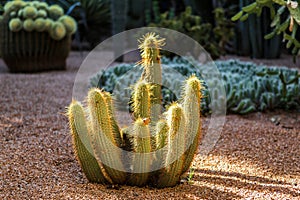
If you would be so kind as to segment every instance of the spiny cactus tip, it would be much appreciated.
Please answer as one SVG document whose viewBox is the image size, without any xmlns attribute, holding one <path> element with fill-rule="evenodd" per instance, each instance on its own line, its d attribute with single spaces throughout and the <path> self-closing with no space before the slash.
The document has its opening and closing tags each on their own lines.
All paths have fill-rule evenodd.
<svg viewBox="0 0 300 200">
<path fill-rule="evenodd" d="M 144 48 L 155 48 L 159 49 L 163 46 L 165 45 L 165 39 L 161 37 L 153 32 L 149 33 L 148 33 L 142 36 L 142 38 L 137 41 L 140 43 L 139 46 L 140 51 L 143 52 L 144 50 Z"/>
</svg>

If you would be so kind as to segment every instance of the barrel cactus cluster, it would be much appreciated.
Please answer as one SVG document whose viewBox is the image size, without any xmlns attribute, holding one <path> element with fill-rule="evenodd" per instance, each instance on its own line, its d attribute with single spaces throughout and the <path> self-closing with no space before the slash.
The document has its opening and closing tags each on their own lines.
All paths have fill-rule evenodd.
<svg viewBox="0 0 300 200">
<path fill-rule="evenodd" d="M 1 53 L 4 60 L 12 72 L 25 72 L 40 71 L 48 69 L 63 69 L 65 66 L 65 60 L 69 52 L 70 48 L 71 35 L 75 33 L 77 29 L 77 23 L 73 18 L 64 14 L 64 10 L 59 5 L 49 5 L 45 2 L 16 0 L 12 1 L 8 1 L 4 7 L 4 12 L 0 22 L 1 32 Z"/>
<path fill-rule="evenodd" d="M 191 76 L 185 82 L 183 89 L 181 101 L 170 104 L 164 113 L 162 110 L 161 101 L 162 67 L 159 50 L 165 41 L 153 33 L 148 33 L 141 40 L 140 46 L 142 59 L 140 63 L 143 69 L 143 74 L 133 87 L 132 100 L 132 105 L 134 122 L 131 126 L 121 129 L 118 125 L 117 121 L 114 116 L 114 111 L 113 96 L 101 89 L 97 88 L 90 89 L 86 102 L 86 107 L 74 99 L 68 109 L 68 116 L 76 155 L 85 175 L 89 181 L 104 184 L 124 184 L 138 186 L 142 186 L 149 185 L 160 188 L 174 186 L 180 182 L 181 177 L 189 168 L 196 152 L 201 133 L 200 108 L 202 85 L 198 78 Z"/>
<path fill-rule="evenodd" d="M 220 72 L 222 78 L 225 86 L 226 96 L 222 95 L 222 93 L 216 85 L 218 81 L 215 77 L 203 79 L 201 75 L 204 73 L 200 70 L 207 67 L 200 67 L 198 63 L 191 58 L 183 58 L 175 57 L 172 59 L 162 58 L 165 74 L 162 81 L 164 86 L 169 86 L 162 88 L 163 99 L 163 103 L 167 104 L 178 99 L 178 94 L 176 94 L 176 88 L 182 88 L 182 83 L 180 76 L 187 77 L 194 73 L 199 79 L 203 80 L 203 99 L 201 103 L 201 110 L 203 114 L 207 114 L 211 112 L 213 107 L 215 111 L 221 110 L 224 105 L 224 101 L 226 101 L 227 112 L 231 113 L 246 114 L 252 112 L 259 111 L 272 110 L 277 108 L 284 109 L 300 109 L 300 74 L 298 70 L 284 67 L 269 67 L 260 65 L 250 62 L 244 62 L 236 60 L 218 61 L 214 62 Z M 135 64 L 128 64 L 124 63 L 116 66 L 105 71 L 100 72 L 90 79 L 91 88 L 97 86 L 102 88 L 106 91 L 114 94 L 116 100 L 120 105 L 124 105 L 131 98 L 131 90 L 130 86 L 138 79 L 142 71 L 135 67 Z M 208 92 L 208 86 L 213 89 Z"/>
</svg>

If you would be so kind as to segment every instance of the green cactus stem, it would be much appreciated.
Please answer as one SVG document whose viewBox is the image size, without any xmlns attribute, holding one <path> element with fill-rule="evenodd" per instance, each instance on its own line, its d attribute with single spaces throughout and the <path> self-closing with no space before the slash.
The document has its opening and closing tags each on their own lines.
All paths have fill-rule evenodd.
<svg viewBox="0 0 300 200">
<path fill-rule="evenodd" d="M 152 152 L 151 145 L 151 137 L 149 128 L 147 123 L 145 123 L 143 119 L 139 118 L 134 124 L 133 130 L 134 134 L 133 141 L 133 152 L 137 153 L 133 156 L 133 158 L 132 162 L 133 166 L 132 173 L 128 182 L 128 184 L 139 186 L 142 186 L 146 184 L 149 176 L 150 175 L 149 171 L 150 171 L 153 159 L 149 158 L 148 154 L 146 154 Z"/>
<path fill-rule="evenodd" d="M 186 172 L 189 168 L 193 159 L 199 143 L 199 141 L 201 138 L 201 131 L 200 112 L 202 95 L 201 94 L 201 90 L 203 89 L 200 82 L 196 76 L 191 76 L 186 82 L 183 93 L 183 109 L 185 114 L 186 120 L 186 138 L 185 138 L 188 142 L 185 147 L 187 150 L 185 153 L 185 158 L 183 172 Z"/>
<path fill-rule="evenodd" d="M 186 126 L 185 121 L 184 112 L 182 108 L 179 104 L 175 103 L 170 106 L 167 112 L 167 118 L 168 126 L 170 127 L 168 135 L 168 151 L 166 156 L 165 165 L 165 170 L 160 175 L 158 182 L 158 187 L 171 187 L 175 185 L 179 182 L 182 171 L 184 164 L 184 154 L 186 138 L 185 139 Z"/>
<path fill-rule="evenodd" d="M 93 131 L 91 133 L 91 139 L 92 137 L 91 143 L 97 160 L 99 164 L 105 163 L 104 168 L 109 176 L 115 183 L 120 184 L 124 183 L 126 179 L 126 174 L 124 171 L 116 170 L 115 168 L 122 168 L 123 164 L 122 162 L 121 155 L 115 149 L 117 146 L 117 141 L 115 135 L 121 133 L 114 133 L 111 121 L 111 115 L 110 110 L 107 105 L 107 100 L 101 91 L 97 89 L 94 89 L 89 92 L 88 96 L 88 100 L 89 110 L 91 118 L 91 123 Z"/>
<path fill-rule="evenodd" d="M 86 123 L 85 118 L 84 111 L 82 106 L 79 102 L 73 101 L 69 107 L 68 112 L 69 120 L 70 124 L 70 128 L 72 135 L 75 154 L 80 164 L 83 171 L 87 178 L 90 182 L 103 183 L 107 183 L 107 182 L 93 154 L 88 135 L 88 127 Z M 85 142 L 82 141 L 85 140 Z"/>
<path fill-rule="evenodd" d="M 155 133 L 156 139 L 156 150 L 158 150 L 166 146 L 167 142 L 167 138 L 169 129 L 169 127 L 166 121 L 165 120 L 161 120 L 157 122 L 156 129 L 156 135 Z"/>
<path fill-rule="evenodd" d="M 140 42 L 139 48 L 141 52 L 142 61 L 140 63 L 144 69 L 142 77 L 143 80 L 150 84 L 151 102 L 151 120 L 153 123 L 157 122 L 161 113 L 161 102 L 162 96 L 161 92 L 162 78 L 162 73 L 160 57 L 160 49 L 164 44 L 164 39 L 161 38 L 153 33 L 147 33 L 144 37 Z"/>
<path fill-rule="evenodd" d="M 134 116 L 136 119 L 141 118 L 150 118 L 150 96 L 149 85 L 144 81 L 139 81 L 135 86 L 133 96 L 133 110 Z"/>
</svg>

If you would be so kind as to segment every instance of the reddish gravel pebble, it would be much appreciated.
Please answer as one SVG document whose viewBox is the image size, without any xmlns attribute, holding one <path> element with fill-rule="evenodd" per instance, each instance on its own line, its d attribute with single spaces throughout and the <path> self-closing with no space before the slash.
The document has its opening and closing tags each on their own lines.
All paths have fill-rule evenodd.
<svg viewBox="0 0 300 200">
<path fill-rule="evenodd" d="M 179 185 L 173 188 L 160 189 L 123 186 L 107 186 L 88 183 L 74 157 L 67 121 L 64 112 L 72 97 L 72 89 L 77 69 L 83 58 L 77 53 L 72 52 L 68 61 L 68 70 L 34 74 L 9 74 L 4 64 L 0 62 L 0 82 L 1 86 L 0 105 L 0 199 L 296 199 L 300 199 L 300 114 L 296 112 L 286 112 L 280 111 L 264 113 L 256 113 L 244 116 L 230 115 L 226 116 L 226 122 L 218 142 L 213 151 L 207 155 L 197 154 L 193 163 L 194 173 L 191 181 L 184 181 Z M 209 117 L 203 121 L 205 131 L 209 121 Z M 280 123 L 272 123 L 273 118 L 278 119 Z M 124 125 L 128 121 L 122 121 Z"/>
</svg>

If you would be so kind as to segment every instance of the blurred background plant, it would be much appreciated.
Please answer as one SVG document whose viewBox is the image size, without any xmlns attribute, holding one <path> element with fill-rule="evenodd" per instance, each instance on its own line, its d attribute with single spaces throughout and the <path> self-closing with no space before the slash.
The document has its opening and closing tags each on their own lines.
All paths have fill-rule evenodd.
<svg viewBox="0 0 300 200">
<path fill-rule="evenodd" d="M 82 48 L 81 43 L 86 41 L 89 45 L 88 48 L 93 48 L 101 41 L 111 35 L 111 25 L 110 4 L 110 0 L 58 0 L 60 1 L 54 0 L 44 0 L 49 4 L 57 4 L 61 6 L 65 11 L 65 13 L 71 16 L 77 20 L 78 26 L 78 30 L 75 36 L 77 44 L 80 49 Z"/>
<path fill-rule="evenodd" d="M 213 59 L 217 58 L 226 53 L 226 46 L 234 36 L 234 31 L 233 24 L 225 16 L 225 10 L 221 8 L 217 8 L 213 10 L 213 16 L 214 24 L 205 21 L 202 17 L 198 15 L 194 15 L 192 7 L 188 6 L 185 9 L 185 10 L 177 15 L 174 7 L 167 11 L 163 13 L 160 12 L 159 1 L 153 1 L 153 5 L 152 10 L 153 16 L 146 16 L 148 26 L 155 27 L 159 27 L 172 29 L 178 31 L 187 35 L 191 37 L 197 41 L 204 49 L 208 51 Z M 164 54 L 168 56 L 171 54 L 170 53 Z M 176 41 L 176 38 L 173 39 Z M 150 13 L 147 14 L 150 15 Z"/>
<path fill-rule="evenodd" d="M 283 38 L 286 43 L 286 48 L 291 49 L 291 53 L 296 56 L 296 55 L 300 55 L 300 44 L 297 32 L 300 21 L 300 16 L 299 1 L 295 1 L 287 0 L 288 1 L 280 0 L 266 0 L 246 1 L 242 1 L 241 10 L 234 16 L 232 18 L 233 21 L 239 20 L 243 22 L 249 18 L 250 21 L 254 19 L 252 14 L 256 14 L 258 17 L 263 16 L 264 12 L 268 12 L 269 13 L 267 17 L 263 18 L 267 20 L 266 25 L 272 27 L 261 33 L 260 35 L 264 35 L 264 39 L 268 40 L 280 37 L 277 35 L 283 35 Z M 271 40 L 271 45 L 268 51 L 273 51 L 272 47 L 274 47 Z M 259 21 L 256 22 L 259 24 Z"/>
<path fill-rule="evenodd" d="M 298 24 L 297 9 L 291 8 L 296 6 L 297 1 L 271 0 L 166 0 L 162 1 L 154 0 L 126 0 L 122 1 L 112 0 L 40 0 L 52 4 L 57 4 L 64 8 L 65 13 L 75 18 L 78 24 L 78 30 L 73 39 L 73 49 L 85 50 L 93 48 L 103 40 L 111 36 L 128 29 L 136 28 L 146 26 L 154 26 L 168 28 L 176 30 L 188 35 L 196 40 L 215 58 L 227 54 L 235 54 L 243 56 L 249 56 L 253 58 L 279 58 L 281 54 L 284 44 L 290 49 L 284 53 L 293 53 L 295 56 L 299 51 Z M 230 20 L 236 13 L 240 13 L 235 18 L 241 20 L 235 23 Z M 288 30 L 291 25 L 293 21 L 293 31 Z M 8 1 L 0 1 L 1 6 Z M 281 43 L 284 38 L 285 43 Z M 118 61 L 122 61 L 121 57 Z M 265 35 L 268 40 L 265 40 Z"/>
<path fill-rule="evenodd" d="M 241 114 L 245 114 L 257 111 L 262 111 L 278 109 L 295 110 L 300 110 L 300 75 L 298 70 L 284 67 L 269 67 L 261 65 L 257 65 L 251 62 L 243 62 L 236 60 L 214 61 L 220 73 L 225 86 L 226 96 L 222 96 L 220 91 L 216 84 L 216 77 L 208 77 L 204 80 L 201 75 L 205 69 L 209 69 L 209 67 L 201 67 L 194 59 L 186 57 L 175 57 L 171 59 L 163 57 L 162 59 L 164 74 L 162 82 L 164 86 L 162 88 L 163 100 L 163 104 L 167 105 L 171 102 L 176 101 L 178 97 L 177 90 L 182 87 L 181 76 L 188 77 L 193 74 L 203 81 L 204 89 L 202 92 L 204 97 L 201 103 L 201 109 L 203 114 L 209 114 L 213 108 L 217 111 L 222 109 L 222 105 L 226 100 L 227 108 L 227 112 Z M 131 87 L 143 71 L 134 64 L 123 63 L 112 68 L 100 72 L 90 79 L 90 86 L 102 88 L 107 91 L 113 94 L 117 103 L 123 107 L 130 100 L 132 92 Z M 208 86 L 213 89 L 208 92 Z"/>
</svg>

